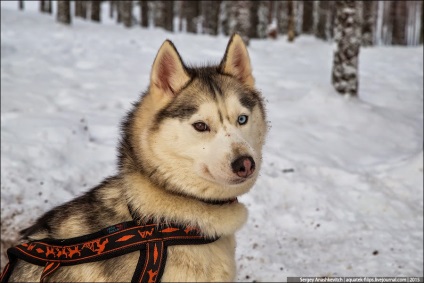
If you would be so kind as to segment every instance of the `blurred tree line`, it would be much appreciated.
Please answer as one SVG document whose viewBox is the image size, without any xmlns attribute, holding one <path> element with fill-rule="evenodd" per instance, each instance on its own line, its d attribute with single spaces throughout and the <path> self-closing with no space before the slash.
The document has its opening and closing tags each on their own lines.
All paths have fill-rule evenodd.
<svg viewBox="0 0 424 283">
<path fill-rule="evenodd" d="M 288 41 L 294 41 L 296 37 L 302 34 L 309 34 L 328 41 L 334 40 L 337 4 L 338 1 L 324 1 L 320 0 L 302 1 L 250 1 L 246 0 L 236 1 L 191 1 L 187 0 L 165 1 L 128 0 L 110 1 L 57 1 L 57 20 L 62 23 L 71 24 L 73 16 L 91 20 L 101 22 L 101 14 L 102 2 L 109 2 L 107 6 L 109 17 L 129 28 L 136 25 L 144 27 L 160 27 L 172 32 L 183 32 L 216 35 L 220 34 L 229 35 L 235 32 L 241 34 L 247 44 L 251 38 L 275 38 L 282 35 L 287 36 Z M 398 0 L 396 1 L 355 1 L 361 3 L 358 18 L 361 29 L 361 45 L 365 46 L 376 45 L 417 45 L 423 43 L 424 11 L 423 1 L 412 1 Z M 52 13 L 52 0 L 40 0 L 40 12 Z M 24 1 L 20 0 L 19 5 L 20 9 L 24 9 Z"/>
<path fill-rule="evenodd" d="M 325 41 L 334 41 L 333 67 L 331 77 L 334 88 L 343 95 L 358 96 L 358 62 L 360 46 L 385 45 L 418 45 L 423 43 L 424 17 L 424 6 L 423 1 L 394 0 L 390 1 L 357 1 L 349 0 L 327 1 L 320 0 L 302 1 L 287 0 L 283 1 L 253 1 L 249 0 L 229 1 L 190 1 L 186 0 L 166 1 L 127 0 L 111 1 L 65 1 L 57 1 L 56 20 L 67 25 L 72 23 L 72 15 L 101 23 L 101 16 L 105 15 L 128 28 L 138 25 L 144 28 L 159 27 L 171 32 L 179 32 L 215 35 L 223 34 L 228 36 L 236 32 L 241 35 L 247 45 L 251 39 L 277 38 L 283 34 L 291 43 L 301 34 L 313 35 Z M 40 12 L 52 13 L 52 0 L 40 0 Z M 106 13 L 102 13 L 102 6 L 105 2 L 109 5 L 103 5 L 110 10 Z M 24 1 L 19 1 L 19 9 L 24 10 Z"/>
</svg>

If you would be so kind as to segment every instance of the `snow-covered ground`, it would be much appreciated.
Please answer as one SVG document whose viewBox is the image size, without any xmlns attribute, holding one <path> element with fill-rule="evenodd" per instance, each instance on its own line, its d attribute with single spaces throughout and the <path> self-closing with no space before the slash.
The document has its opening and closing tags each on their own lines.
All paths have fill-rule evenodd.
<svg viewBox="0 0 424 283">
<path fill-rule="evenodd" d="M 302 36 L 290 45 L 283 36 L 276 40 L 252 40 L 249 49 L 257 85 L 266 99 L 271 127 L 264 152 L 264 163 L 261 175 L 251 192 L 240 198 L 250 209 L 248 224 L 237 235 L 237 241 L 238 281 L 285 281 L 287 276 L 423 276 L 423 47 L 390 47 L 362 48 L 360 52 L 360 99 L 347 99 L 335 93 L 330 83 L 332 56 L 332 45 L 309 36 Z M 193 63 L 218 62 L 222 56 L 229 38 L 164 32 L 159 29 L 124 28 L 107 20 L 107 11 L 104 6 L 104 25 L 76 19 L 70 27 L 56 23 L 54 15 L 39 14 L 36 2 L 26 2 L 25 12 L 17 11 L 17 3 L 1 1 L 1 267 L 5 265 L 5 248 L 16 241 L 18 231 L 28 225 L 43 212 L 80 194 L 115 172 L 116 150 L 120 121 L 132 104 L 147 87 L 150 68 L 159 46 L 167 37 L 173 41 L 186 61 Z"/>
</svg>

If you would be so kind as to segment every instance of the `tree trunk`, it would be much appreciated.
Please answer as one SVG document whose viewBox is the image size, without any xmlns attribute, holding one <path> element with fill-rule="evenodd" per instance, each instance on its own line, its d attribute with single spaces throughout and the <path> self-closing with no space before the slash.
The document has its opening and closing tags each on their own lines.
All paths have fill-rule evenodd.
<svg viewBox="0 0 424 283">
<path fill-rule="evenodd" d="M 122 21 L 122 1 L 116 1 L 117 18 L 117 23 L 121 23 Z"/>
<path fill-rule="evenodd" d="M 91 20 L 93 21 L 100 22 L 101 20 L 101 1 L 97 0 L 93 0 L 95 1 L 91 1 Z"/>
<path fill-rule="evenodd" d="M 219 17 L 220 7 L 221 1 L 211 0 L 207 1 L 201 1 L 202 15 L 204 20 L 203 21 L 203 33 L 205 34 L 216 35 L 218 34 L 218 27 Z"/>
<path fill-rule="evenodd" d="M 75 17 L 79 17 L 84 18 L 83 9 L 83 1 L 75 1 L 75 11 L 74 13 Z"/>
<path fill-rule="evenodd" d="M 236 5 L 236 17 L 235 32 L 239 33 L 243 40 L 246 45 L 249 45 L 250 37 L 249 39 L 250 19 L 250 6 L 251 2 L 246 0 L 240 0 L 235 3 Z"/>
<path fill-rule="evenodd" d="M 122 17 L 122 21 L 125 27 L 130 28 L 128 27 L 132 27 L 133 23 L 132 14 L 132 1 L 128 0 L 124 0 L 126 1 L 120 1 L 120 10 Z"/>
<path fill-rule="evenodd" d="M 313 15 L 314 5 L 313 1 L 303 1 L 303 7 L 302 26 L 302 33 L 311 34 L 313 34 L 313 23 L 314 23 L 313 19 Z"/>
<path fill-rule="evenodd" d="M 406 11 L 407 11 L 406 7 L 407 1 L 394 1 L 392 4 L 392 8 L 391 10 L 393 22 L 393 27 L 392 44 L 395 45 L 407 45 L 406 24 L 407 26 L 407 15 Z"/>
<path fill-rule="evenodd" d="M 51 14 L 52 12 L 52 4 L 51 0 L 40 0 L 40 3 L 39 8 L 40 12 L 49 13 Z M 21 0 L 20 1 L 21 3 Z"/>
<path fill-rule="evenodd" d="M 421 13 L 421 9 L 422 2 L 414 1 L 410 2 L 409 1 L 407 5 L 408 7 L 407 11 L 408 13 L 408 34 L 407 39 L 408 45 L 418 45 L 419 43 L 420 38 L 420 34 L 418 29 L 420 25 L 419 20 L 419 14 Z"/>
<path fill-rule="evenodd" d="M 80 17 L 81 13 L 82 15 L 81 8 L 81 4 L 83 4 L 79 1 L 75 1 L 74 6 L 75 6 L 74 11 L 74 16 L 76 17 Z"/>
<path fill-rule="evenodd" d="M 170 0 L 172 1 L 164 1 L 165 7 L 165 20 L 166 18 L 165 25 L 165 29 L 169 31 L 173 32 L 174 28 L 173 30 L 174 9 L 174 1 Z"/>
<path fill-rule="evenodd" d="M 394 5 L 393 1 L 382 1 L 378 3 L 381 3 L 383 7 L 382 32 L 382 43 L 385 44 L 391 44 L 392 42 L 392 38 L 393 22 L 391 10 L 392 5 Z"/>
<path fill-rule="evenodd" d="M 46 1 L 48 0 L 40 0 L 39 4 L 39 8 L 40 12 L 44 12 L 48 11 L 46 9 Z"/>
<path fill-rule="evenodd" d="M 80 1 L 82 2 L 81 9 L 81 14 L 82 12 L 81 16 L 82 18 L 87 19 L 87 13 L 88 7 L 87 9 L 89 2 L 87 1 Z"/>
<path fill-rule="evenodd" d="M 165 25 L 164 6 L 164 2 L 159 0 L 154 2 L 154 26 L 157 27 L 162 27 L 162 29 Z"/>
<path fill-rule="evenodd" d="M 57 1 L 57 21 L 64 24 L 70 25 L 71 23 L 70 5 L 70 1 L 66 0 L 61 0 L 63 1 Z"/>
<path fill-rule="evenodd" d="M 365 46 L 370 46 L 374 45 L 375 24 L 375 20 L 377 16 L 376 11 L 376 5 L 379 3 L 372 1 L 363 1 L 362 22 L 362 45 Z"/>
<path fill-rule="evenodd" d="M 267 37 L 268 25 L 270 24 L 269 19 L 269 6 L 268 1 L 259 1 L 259 8 L 257 13 L 258 19 L 258 24 L 256 30 L 257 30 L 258 38 L 265 38 Z"/>
<path fill-rule="evenodd" d="M 232 4 L 231 1 L 227 1 L 223 0 L 221 6 L 221 21 L 222 31 L 224 35 L 229 36 L 230 34 L 230 21 L 231 8 Z"/>
<path fill-rule="evenodd" d="M 274 19 L 275 9 L 275 2 L 273 1 L 269 1 L 269 7 L 268 22 L 271 23 L 272 23 L 273 19 Z"/>
<path fill-rule="evenodd" d="M 421 9 L 422 7 L 421 16 L 421 29 L 420 40 L 420 44 L 423 44 L 424 36 L 424 3 L 421 3 Z"/>
<path fill-rule="evenodd" d="M 178 17 L 179 21 L 178 22 L 178 31 L 181 32 L 183 31 L 183 21 L 184 15 L 183 17 L 184 2 L 186 1 L 180 0 L 179 2 Z"/>
<path fill-rule="evenodd" d="M 336 15 L 335 42 L 336 45 L 334 53 L 332 76 L 332 83 L 336 90 L 341 94 L 346 95 L 357 96 L 358 92 L 358 58 L 360 47 L 361 38 L 360 27 L 360 20 L 358 14 L 359 7 L 361 3 L 357 1 L 346 1 L 337 1 L 336 4 L 337 13 Z"/>
<path fill-rule="evenodd" d="M 140 22 L 142 27 L 146 27 L 147 28 L 149 24 L 148 21 L 148 1 L 146 0 L 140 0 L 139 2 L 140 4 L 141 20 Z"/>
<path fill-rule="evenodd" d="M 330 39 L 334 38 L 334 29 L 336 16 L 337 12 L 336 3 L 338 1 L 330 1 L 329 6 L 329 8 L 327 14 L 327 21 L 326 28 L 327 38 Z M 358 10 L 357 13 L 358 18 L 359 16 L 359 21 L 361 21 L 360 14 L 361 11 Z M 362 8 L 362 4 L 358 4 L 361 6 Z M 362 3 L 362 2 L 363 1 L 359 2 Z"/>
<path fill-rule="evenodd" d="M 262 1 L 252 1 L 250 7 L 250 19 L 249 37 L 252 38 L 259 38 L 258 30 L 259 22 L 259 9 Z"/>
<path fill-rule="evenodd" d="M 293 1 L 293 5 L 294 21 L 294 25 L 295 37 L 299 36 L 302 32 L 302 20 L 303 6 L 303 2 L 301 1 Z"/>
<path fill-rule="evenodd" d="M 200 15 L 200 2 L 196 1 L 185 1 L 184 6 L 183 14 L 187 24 L 186 29 L 188 33 L 197 33 L 197 24 L 198 18 Z"/>
<path fill-rule="evenodd" d="M 288 34 L 288 40 L 289 42 L 293 42 L 295 38 L 296 33 L 295 30 L 295 20 L 294 5 L 293 0 L 289 0 L 287 3 L 288 13 L 287 12 L 288 22 L 287 28 Z"/>
<path fill-rule="evenodd" d="M 326 40 L 328 39 L 326 29 L 327 31 L 327 19 L 329 7 L 330 6 L 328 1 L 319 0 L 318 5 L 318 20 L 317 25 L 316 36 L 321 39 Z"/>
<path fill-rule="evenodd" d="M 156 6 L 155 17 L 155 26 L 164 28 L 164 29 L 169 31 L 173 31 L 173 1 L 155 1 Z"/>
<path fill-rule="evenodd" d="M 46 12 L 50 14 L 52 14 L 52 0 L 47 0 L 46 4 L 47 2 Z"/>
<path fill-rule="evenodd" d="M 277 3 L 276 1 L 277 7 L 276 6 L 277 13 L 277 29 L 279 34 L 287 34 L 288 28 L 288 1 L 278 1 Z"/>
<path fill-rule="evenodd" d="M 109 2 L 109 16 L 112 20 L 113 19 L 115 11 L 116 5 L 115 6 L 115 1 L 111 0 Z"/>
<path fill-rule="evenodd" d="M 19 0 L 19 10 L 24 10 L 24 4 L 23 0 Z"/>
</svg>

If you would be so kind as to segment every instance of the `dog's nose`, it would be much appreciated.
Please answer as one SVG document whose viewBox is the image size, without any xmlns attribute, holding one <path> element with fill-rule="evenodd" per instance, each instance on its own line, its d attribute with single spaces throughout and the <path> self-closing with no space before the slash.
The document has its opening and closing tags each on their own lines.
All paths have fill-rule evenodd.
<svg viewBox="0 0 424 283">
<path fill-rule="evenodd" d="M 247 178 L 248 177 L 254 172 L 255 168 L 255 163 L 252 157 L 250 156 L 243 156 L 238 158 L 230 164 L 234 173 L 241 177 Z"/>
</svg>

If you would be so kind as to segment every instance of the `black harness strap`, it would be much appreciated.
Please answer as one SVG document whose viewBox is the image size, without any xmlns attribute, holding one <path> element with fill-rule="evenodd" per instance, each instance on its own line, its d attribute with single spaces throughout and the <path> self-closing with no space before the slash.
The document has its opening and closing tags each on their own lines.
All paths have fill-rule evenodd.
<svg viewBox="0 0 424 283">
<path fill-rule="evenodd" d="M 41 276 L 40 282 L 45 282 L 45 279 L 50 275 L 56 270 L 59 268 L 60 264 L 59 262 L 47 262 Z"/>
<path fill-rule="evenodd" d="M 179 245 L 207 244 L 215 241 L 219 238 L 208 238 L 203 236 L 198 229 L 191 227 L 184 227 L 171 223 L 150 223 L 143 225 L 138 225 L 134 222 L 124 222 L 106 228 L 95 233 L 78 237 L 66 239 L 45 239 L 32 241 L 12 247 L 7 250 L 9 261 L 1 276 L 1 283 L 7 282 L 18 259 L 37 265 L 45 267 L 41 275 L 41 282 L 43 282 L 61 266 L 67 266 L 104 260 L 139 250 L 140 256 L 131 282 L 159 282 L 164 270 L 168 246 Z"/>
<path fill-rule="evenodd" d="M 164 242 L 151 242 L 147 244 L 147 248 L 146 257 L 140 252 L 140 257 L 137 266 L 136 270 L 140 268 L 139 272 L 135 272 L 132 279 L 132 282 L 158 282 L 162 275 L 164 268 L 164 264 L 163 264 L 166 260 L 166 249 L 164 249 Z"/>
</svg>

